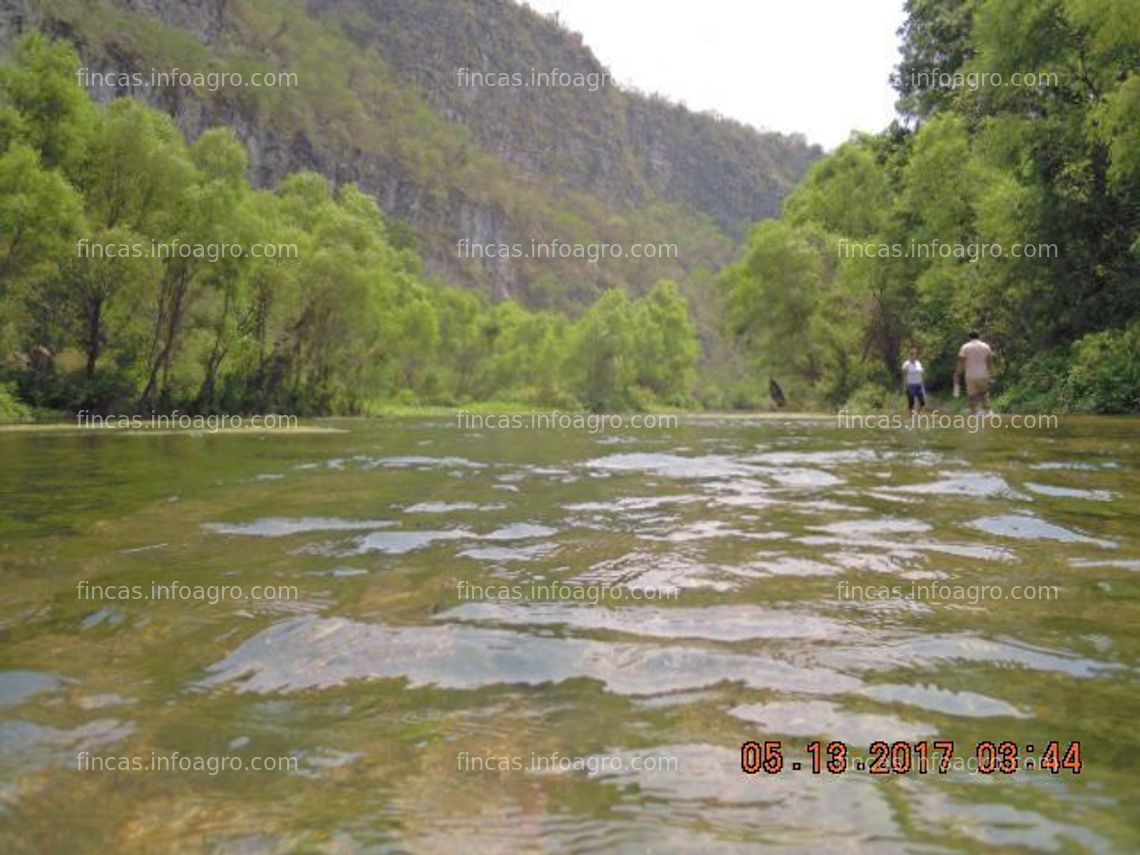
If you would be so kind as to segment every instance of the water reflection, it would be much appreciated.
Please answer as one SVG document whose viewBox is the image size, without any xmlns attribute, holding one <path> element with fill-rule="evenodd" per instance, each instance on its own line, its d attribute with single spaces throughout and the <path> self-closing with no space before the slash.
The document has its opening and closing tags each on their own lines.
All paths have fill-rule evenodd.
<svg viewBox="0 0 1140 855">
<path fill-rule="evenodd" d="M 1079 419 L 1064 437 L 836 431 L 826 422 L 704 418 L 668 432 L 607 436 L 457 432 L 448 421 L 345 422 L 343 433 L 251 443 L 238 436 L 171 440 L 161 465 L 102 436 L 95 445 L 65 436 L 46 437 L 53 468 L 101 454 L 119 474 L 115 489 L 59 483 L 58 505 L 77 509 L 69 520 L 14 486 L 5 592 L 0 611 L 8 671 L 0 671 L 0 795 L 7 817 L 38 840 L 84 831 L 138 851 L 759 851 L 1140 851 L 1140 836 L 1129 801 L 1140 773 L 1137 693 L 1140 458 L 1131 430 Z M 812 739 L 846 739 L 864 755 L 871 740 L 954 739 L 966 753 L 981 740 L 1083 741 L 1087 761 L 1082 775 L 814 775 L 803 769 L 769 777 L 741 773 L 739 745 L 744 739 L 781 740 L 790 756 Z M 291 775 L 117 777 L 76 773 L 75 751 L 133 754 L 280 755 L 299 760 Z M 190 585 L 240 585 L 244 596 L 217 601 L 77 598 L 77 581 L 132 586 L 176 578 Z M 458 760 L 559 756 L 609 761 L 585 771 L 487 771 Z M 866 594 L 910 581 L 1000 588 L 1006 596 L 964 600 Z M 295 598 L 255 601 L 246 596 L 257 585 L 296 585 Z M 1009 590 L 1039 583 L 1057 587 L 1056 600 L 1011 599 Z M 154 485 L 158 471 L 188 471 L 176 495 Z M 648 758 L 672 758 L 672 768 L 647 768 Z M 2 830 L 0 848 L 19 839 Z"/>
</svg>

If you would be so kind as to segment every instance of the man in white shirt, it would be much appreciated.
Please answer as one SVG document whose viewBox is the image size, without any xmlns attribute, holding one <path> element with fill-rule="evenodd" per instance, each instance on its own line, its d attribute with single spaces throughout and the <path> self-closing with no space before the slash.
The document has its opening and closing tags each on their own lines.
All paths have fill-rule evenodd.
<svg viewBox="0 0 1140 855">
<path fill-rule="evenodd" d="M 971 413 L 975 413 L 980 404 L 984 413 L 989 413 L 989 381 L 992 368 L 993 354 L 989 345 L 981 340 L 977 331 L 970 331 L 969 341 L 961 347 L 953 378 L 954 385 L 957 390 L 960 375 L 964 374 L 966 386 L 968 403 Z"/>
<path fill-rule="evenodd" d="M 926 404 L 923 379 L 923 365 L 918 359 L 918 350 L 914 346 L 910 350 L 910 358 L 902 364 L 902 378 L 903 390 L 907 397 L 909 412 L 914 416 L 916 401 L 920 413 Z"/>
</svg>

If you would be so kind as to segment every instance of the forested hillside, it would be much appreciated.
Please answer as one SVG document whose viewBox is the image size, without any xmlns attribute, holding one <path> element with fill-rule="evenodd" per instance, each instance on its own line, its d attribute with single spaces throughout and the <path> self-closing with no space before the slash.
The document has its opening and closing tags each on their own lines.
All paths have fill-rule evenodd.
<svg viewBox="0 0 1140 855">
<path fill-rule="evenodd" d="M 946 390 L 958 348 L 970 328 L 977 328 L 998 353 L 998 385 L 1003 406 L 1122 412 L 1140 410 L 1140 4 L 1126 0 L 908 0 L 902 62 L 895 77 L 900 120 L 881 134 L 856 138 L 816 165 L 787 201 L 783 219 L 756 227 L 744 256 L 721 277 L 729 302 L 729 327 L 766 369 L 785 377 L 800 404 L 882 406 L 897 386 L 898 366 L 910 344 L 918 345 L 933 389 Z"/>
<path fill-rule="evenodd" d="M 338 188 L 312 171 L 287 176 L 272 192 L 249 185 L 247 151 L 228 128 L 211 129 L 188 144 L 169 116 L 128 97 L 100 109 L 75 82 L 76 55 L 67 45 L 36 34 L 20 41 L 13 62 L 0 68 L 0 285 L 0 347 L 22 401 L 45 408 L 144 411 L 180 407 L 198 411 L 357 412 L 380 401 L 455 403 L 494 398 L 598 409 L 624 409 L 654 402 L 688 404 L 699 347 L 686 302 L 673 283 L 664 280 L 637 302 L 613 288 L 575 321 L 558 314 L 529 312 L 510 300 L 492 306 L 480 295 L 425 281 L 415 251 L 397 245 L 375 202 L 352 184 Z"/>
<path fill-rule="evenodd" d="M 528 10 L 494 0 L 282 3 L 135 3 L 0 0 L 0 268 L 0 413 L 163 410 L 355 413 L 396 404 L 464 405 L 493 400 L 594 410 L 654 407 L 756 408 L 767 404 L 768 377 L 779 379 L 795 408 L 888 407 L 905 350 L 919 346 L 931 392 L 944 393 L 965 332 L 976 327 L 998 352 L 997 388 L 1003 408 L 1129 412 L 1140 406 L 1140 10 L 1124 0 L 910 0 L 897 79 L 899 119 L 880 134 L 858 136 L 815 164 L 783 204 L 781 217 L 754 225 L 742 249 L 730 236 L 744 218 L 764 217 L 812 152 L 800 143 L 615 89 L 508 92 L 433 82 L 439 73 L 506 65 L 604 72 L 576 37 Z M 680 252 L 664 258 L 460 258 L 461 243 L 550 240 L 588 244 L 668 243 Z M 298 70 L 297 88 L 158 86 L 96 78 L 97 69 L 204 69 L 248 75 Z"/>
<path fill-rule="evenodd" d="M 82 81 L 103 104 L 122 94 L 141 98 L 171 115 L 191 140 L 212 126 L 230 126 L 249 151 L 253 185 L 269 188 L 296 170 L 314 170 L 338 184 L 355 183 L 376 200 L 403 244 L 418 248 L 430 276 L 477 290 L 494 299 L 515 298 L 532 307 L 577 309 L 618 284 L 641 294 L 663 277 L 685 280 L 691 271 L 720 269 L 752 220 L 778 214 L 780 202 L 820 152 L 802 140 L 759 131 L 606 85 L 509 87 L 484 85 L 459 71 L 487 73 L 556 69 L 599 76 L 607 71 L 575 34 L 511 0 L 273 0 L 141 2 L 130 0 L 0 0 L 0 48 L 22 31 L 39 30 L 71 40 L 90 74 Z M 668 239 L 678 244 L 674 257 L 597 264 L 575 259 L 466 257 L 455 249 L 462 238 L 489 244 L 560 241 L 627 245 Z M 295 73 L 295 85 L 272 88 L 108 84 L 96 74 L 169 69 Z"/>
</svg>

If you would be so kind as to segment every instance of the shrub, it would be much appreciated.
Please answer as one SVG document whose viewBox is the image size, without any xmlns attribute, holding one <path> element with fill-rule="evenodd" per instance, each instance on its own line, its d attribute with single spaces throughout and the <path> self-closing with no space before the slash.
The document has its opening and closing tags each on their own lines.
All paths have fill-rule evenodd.
<svg viewBox="0 0 1140 855">
<path fill-rule="evenodd" d="M 1067 380 L 1070 409 L 1094 413 L 1126 413 L 1140 411 L 1140 323 L 1135 323 L 1126 329 L 1105 331 L 1085 336 L 1074 344 L 1072 361 Z"/>
<path fill-rule="evenodd" d="M 16 395 L 14 384 L 6 383 L 0 383 L 0 421 L 17 421 L 30 418 L 31 411 Z"/>
</svg>

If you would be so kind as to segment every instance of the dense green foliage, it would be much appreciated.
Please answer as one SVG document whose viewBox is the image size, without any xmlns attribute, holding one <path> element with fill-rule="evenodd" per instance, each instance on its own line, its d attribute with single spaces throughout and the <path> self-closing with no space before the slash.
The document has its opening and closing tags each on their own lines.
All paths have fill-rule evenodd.
<svg viewBox="0 0 1140 855">
<path fill-rule="evenodd" d="M 289 174 L 312 169 L 338 184 L 353 183 L 378 201 L 399 244 L 417 248 L 430 275 L 497 300 L 511 296 L 530 308 L 578 312 L 611 287 L 623 287 L 640 297 L 661 279 L 674 279 L 693 297 L 688 279 L 696 272 L 714 273 L 731 260 L 740 237 L 753 220 L 777 214 L 780 203 L 820 152 L 800 139 L 760 131 L 611 86 L 511 88 L 462 84 L 456 71 L 569 69 L 597 73 L 606 71 L 578 36 L 540 14 L 507 0 L 322 0 L 245 0 L 213 3 L 166 0 L 141 4 L 124 0 L 25 0 L 37 28 L 73 41 L 98 95 L 130 94 L 175 117 L 185 136 L 196 137 L 208 125 L 230 126 L 249 147 L 253 185 L 273 188 Z M 677 244 L 677 252 L 598 265 L 573 258 L 513 258 L 509 264 L 459 254 L 455 247 L 462 238 L 505 244 L 552 241 L 629 245 L 660 240 Z M 272 72 L 296 75 L 292 86 L 102 85 L 92 76 L 105 71 L 149 73 L 174 68 L 214 74 Z"/>
<path fill-rule="evenodd" d="M 33 34 L 18 45 L 13 61 L 0 69 L 0 380 L 15 382 L 23 401 L 48 409 L 238 411 L 357 412 L 386 401 L 456 404 L 489 398 L 598 409 L 688 403 L 699 349 L 686 301 L 673 283 L 665 280 L 636 302 L 618 288 L 607 292 L 577 320 L 526 310 L 510 300 L 491 307 L 478 295 L 425 280 L 418 255 L 393 237 L 374 200 L 350 184 L 336 189 L 316 173 L 293 173 L 270 192 L 249 185 L 247 152 L 228 129 L 209 129 L 189 145 L 168 116 L 128 97 L 98 109 L 75 81 L 78 59 L 70 47 Z M 0 415 L 21 413 L 7 386 L 0 385 Z M 207 249 L 156 254 L 155 244 Z M 216 251 L 237 245 L 242 253 Z"/>
<path fill-rule="evenodd" d="M 75 79 L 80 60 L 69 46 L 34 35 L 18 43 L 0 77 L 0 417 L 20 416 L 26 409 L 360 412 L 388 404 L 458 404 L 494 400 L 604 410 L 662 405 L 753 408 L 766 405 L 768 377 L 780 381 L 793 407 L 890 405 L 906 349 L 918 345 L 935 397 L 947 390 L 958 346 L 975 327 L 996 349 L 1000 406 L 1124 413 L 1140 409 L 1140 7 L 1123 0 L 908 0 L 901 62 L 895 76 L 900 120 L 878 135 L 858 135 L 813 167 L 784 205 L 782 218 L 755 226 L 740 258 L 717 277 L 706 267 L 728 244 L 722 233 L 650 191 L 654 181 L 589 172 L 642 202 L 615 216 L 582 174 L 550 193 L 486 150 L 502 123 L 443 122 L 429 103 L 428 82 L 389 70 L 367 36 L 380 24 L 390 29 L 383 50 L 400 57 L 410 8 L 400 4 L 328 30 L 321 16 L 283 23 L 272 4 L 257 2 L 218 12 L 217 26 L 232 34 L 277 33 L 264 47 L 284 66 L 302 68 L 311 85 L 287 99 L 278 89 L 179 94 L 262 121 L 324 147 L 314 159 L 341 163 L 342 147 L 364 146 L 356 164 L 381 158 L 417 188 L 446 173 L 466 188 L 466 199 L 444 190 L 423 194 L 427 229 L 383 217 L 375 200 L 386 177 L 371 168 L 267 175 L 227 127 L 187 137 L 168 114 L 129 97 L 97 107 Z M 472 192 L 513 222 L 542 223 L 539 234 L 581 240 L 673 239 L 701 262 L 690 266 L 624 265 L 576 279 L 569 268 L 523 269 L 527 306 L 445 286 L 424 272 L 427 261 L 455 239 L 442 213 L 470 207 Z M 173 25 L 143 25 L 133 12 L 104 2 L 86 19 L 71 0 L 52 0 L 53 14 L 81 29 L 89 50 L 121 31 L 131 54 L 156 65 L 256 67 L 240 49 L 199 44 Z M 80 248 L 169 244 L 183 246 L 258 245 L 288 249 L 278 257 L 92 256 Z M 730 139 L 686 115 L 687 144 L 671 143 L 670 169 L 687 167 Z M 579 156 L 581 142 L 570 134 L 558 150 L 559 170 Z M 449 37 L 433 42 L 443 68 L 453 61 Z M 695 177 L 681 196 L 704 199 L 710 187 Z M 479 272 L 458 270 L 450 283 L 477 284 Z M 511 127 L 528 114 L 520 102 L 505 113 Z M 568 102 L 566 124 L 578 127 L 578 102 Z M 652 136 L 650 117 L 639 117 L 638 138 Z M 730 147 L 748 148 L 747 134 L 737 128 Z"/>
<path fill-rule="evenodd" d="M 897 123 L 880 135 L 854 138 L 815 167 L 787 201 L 782 221 L 761 224 L 752 233 L 743 258 L 723 275 L 729 328 L 752 352 L 761 370 L 783 379 L 794 402 L 878 404 L 897 384 L 898 367 L 910 345 L 919 346 L 931 389 L 946 389 L 965 333 L 975 326 L 996 349 L 1002 404 L 1119 413 L 1140 410 L 1140 53 L 1140 5 L 1122 0 L 909 0 L 901 66 L 895 79 L 906 124 Z"/>
</svg>

